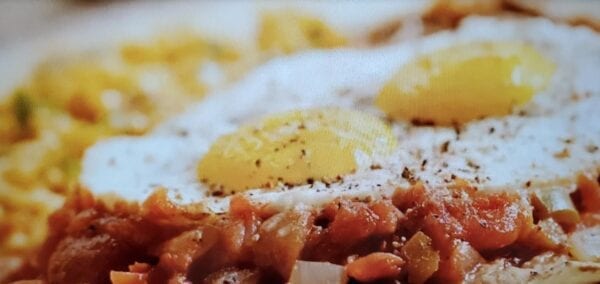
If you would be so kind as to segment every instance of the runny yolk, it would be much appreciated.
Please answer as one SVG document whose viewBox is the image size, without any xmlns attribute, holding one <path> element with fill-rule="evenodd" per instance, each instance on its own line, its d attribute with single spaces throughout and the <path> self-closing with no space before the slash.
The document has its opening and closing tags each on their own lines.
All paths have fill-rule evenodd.
<svg viewBox="0 0 600 284">
<path fill-rule="evenodd" d="M 385 85 L 376 99 L 376 105 L 390 117 L 396 120 L 405 120 L 444 125 L 458 124 L 485 117 L 506 115 L 512 113 L 514 107 L 530 101 L 535 94 L 544 89 L 549 82 L 555 69 L 554 64 L 532 47 L 524 43 L 514 42 L 479 42 L 455 46 L 425 55 L 403 66 Z"/>
<path fill-rule="evenodd" d="M 214 194 L 221 193 L 227 194 L 253 188 L 267 188 L 279 185 L 301 185 L 314 181 L 333 182 L 357 169 L 357 158 L 361 156 L 373 158 L 389 154 L 395 145 L 396 141 L 387 125 L 378 118 L 362 112 L 352 110 L 333 108 L 323 108 L 285 112 L 268 117 L 257 124 L 244 126 L 234 133 L 222 136 L 215 142 L 200 162 L 197 169 L 199 179 L 211 187 Z"/>
</svg>

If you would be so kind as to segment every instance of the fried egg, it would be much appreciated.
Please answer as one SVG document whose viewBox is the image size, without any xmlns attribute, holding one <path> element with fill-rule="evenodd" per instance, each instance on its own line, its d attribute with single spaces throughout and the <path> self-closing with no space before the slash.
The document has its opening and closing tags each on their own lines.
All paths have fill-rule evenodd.
<svg viewBox="0 0 600 284">
<path fill-rule="evenodd" d="M 388 197 L 398 188 L 405 188 L 419 181 L 432 188 L 446 187 L 457 179 L 465 180 L 483 191 L 517 191 L 561 187 L 568 191 L 574 190 L 577 176 L 582 173 L 597 174 L 600 167 L 600 95 L 600 36 L 586 28 L 578 28 L 556 24 L 544 19 L 505 19 L 473 17 L 464 21 L 457 30 L 437 33 L 411 42 L 402 42 L 375 49 L 343 49 L 309 52 L 275 59 L 256 69 L 232 87 L 212 94 L 183 113 L 161 124 L 149 134 L 142 137 L 119 137 L 101 141 L 86 151 L 80 183 L 98 195 L 115 195 L 130 201 L 144 201 L 156 188 L 165 188 L 173 200 L 180 204 L 200 204 L 211 212 L 226 212 L 231 194 L 243 194 L 252 200 L 281 210 L 300 204 L 319 206 L 339 197 L 362 199 Z M 499 56 L 475 58 L 469 65 L 477 75 L 469 82 L 455 83 L 453 67 L 438 66 L 433 57 L 446 58 L 445 53 L 476 57 L 483 42 L 503 51 L 516 47 L 515 55 L 498 55 L 494 47 L 482 49 Z M 388 95 L 392 84 L 414 87 L 400 94 Z M 415 64 L 431 68 L 419 73 L 401 71 Z M 448 96 L 462 96 L 455 100 L 448 100 L 439 90 L 451 90 Z M 492 66 L 509 71 L 485 73 Z M 483 111 L 474 116 L 461 114 L 478 109 Z M 511 99 L 505 98 L 516 92 L 521 92 Z M 422 106 L 408 116 L 418 103 Z M 413 123 L 411 117 L 426 123 Z"/>
</svg>

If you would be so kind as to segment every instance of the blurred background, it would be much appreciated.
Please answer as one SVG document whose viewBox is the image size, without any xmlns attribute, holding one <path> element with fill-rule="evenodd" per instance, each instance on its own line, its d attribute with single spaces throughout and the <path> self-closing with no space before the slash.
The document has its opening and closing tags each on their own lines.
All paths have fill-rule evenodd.
<svg viewBox="0 0 600 284">
<path fill-rule="evenodd" d="M 13 40 L 19 38 L 35 36 L 37 34 L 42 33 L 70 17 L 79 13 L 109 5 L 111 5 L 111 2 L 101 1 L 44 1 L 27 0 L 25 1 L 11 0 L 0 1 L 0 43 L 4 45 Z"/>
<path fill-rule="evenodd" d="M 95 10 L 103 9 L 109 6 L 118 6 L 137 1 L 104 1 L 100 0 L 84 1 L 67 0 L 57 1 L 43 1 L 27 0 L 23 1 L 13 0 L 2 0 L 0 4 L 0 45 L 4 45 L 8 42 L 18 38 L 34 36 L 63 23 L 73 16 Z M 576 19 L 594 22 L 597 27 L 600 23 L 600 6 L 597 0 L 508 0 L 503 1 L 526 9 L 560 18 Z M 460 0 L 451 2 L 460 2 L 470 4 L 474 0 Z M 484 0 L 482 2 L 500 2 Z M 416 0 L 423 2 L 428 2 L 428 0 Z"/>
</svg>

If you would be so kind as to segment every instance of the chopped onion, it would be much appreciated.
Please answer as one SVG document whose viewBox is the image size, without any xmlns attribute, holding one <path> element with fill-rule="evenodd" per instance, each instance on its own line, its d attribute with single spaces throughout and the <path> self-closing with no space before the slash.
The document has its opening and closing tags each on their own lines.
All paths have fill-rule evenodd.
<svg viewBox="0 0 600 284">
<path fill-rule="evenodd" d="M 557 188 L 547 190 L 539 190 L 534 193 L 532 200 L 532 202 L 535 207 L 540 213 L 542 219 L 549 217 L 553 218 L 554 220 L 563 225 L 572 226 L 580 221 L 580 216 L 572 201 L 568 192 L 563 189 Z"/>
<path fill-rule="evenodd" d="M 289 282 L 291 284 L 302 284 L 325 283 L 329 284 L 346 283 L 348 280 L 343 266 L 324 262 L 296 261 Z"/>
<path fill-rule="evenodd" d="M 566 243 L 567 239 L 567 236 L 560 225 L 552 218 L 548 218 L 540 221 L 535 225 L 531 231 L 526 237 L 524 241 L 530 246 L 546 250 L 552 250 L 556 251 L 562 249 Z"/>
<path fill-rule="evenodd" d="M 407 261 L 406 267 L 408 274 L 408 279 L 410 283 L 423 283 L 437 271 L 439 267 L 440 257 L 438 252 L 433 248 L 431 239 L 425 234 L 419 231 L 414 235 L 411 238 L 401 249 L 403 255 L 406 257 Z"/>
<path fill-rule="evenodd" d="M 577 231 L 573 233 L 569 236 L 568 243 L 570 247 L 570 252 L 576 259 L 584 261 L 591 261 L 596 262 L 600 261 L 600 226 L 595 226 L 597 227 L 588 228 Z"/>
</svg>

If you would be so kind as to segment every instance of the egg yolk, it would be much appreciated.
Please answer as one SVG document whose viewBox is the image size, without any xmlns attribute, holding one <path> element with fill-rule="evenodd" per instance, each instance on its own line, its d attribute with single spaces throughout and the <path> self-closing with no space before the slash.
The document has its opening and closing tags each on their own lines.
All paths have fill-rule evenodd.
<svg viewBox="0 0 600 284">
<path fill-rule="evenodd" d="M 243 126 L 237 132 L 220 137 L 213 145 L 200 162 L 197 169 L 199 179 L 210 186 L 215 194 L 221 193 L 228 194 L 254 188 L 267 188 L 279 185 L 298 185 L 310 183 L 314 181 L 333 182 L 340 179 L 342 175 L 350 173 L 357 169 L 357 157 L 375 157 L 382 156 L 390 153 L 396 142 L 388 126 L 377 117 L 358 111 L 334 108 L 323 108 L 286 112 L 268 117 L 258 124 Z"/>
<path fill-rule="evenodd" d="M 551 79 L 555 67 L 553 63 L 529 45 L 516 42 L 478 42 L 451 47 L 424 56 L 403 66 L 383 88 L 376 99 L 375 104 L 390 117 L 396 120 L 406 120 L 444 125 L 467 122 L 471 120 L 491 116 L 498 116 L 510 114 L 514 107 L 530 101 L 534 94 L 544 89 Z"/>
</svg>

